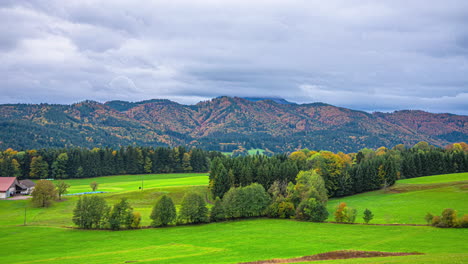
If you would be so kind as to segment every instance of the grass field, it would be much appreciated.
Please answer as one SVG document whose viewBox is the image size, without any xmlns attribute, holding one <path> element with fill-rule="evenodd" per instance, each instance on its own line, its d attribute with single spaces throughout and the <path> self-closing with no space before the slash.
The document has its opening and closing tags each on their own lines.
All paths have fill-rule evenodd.
<svg viewBox="0 0 468 264">
<path fill-rule="evenodd" d="M 174 174 L 157 174 L 135 175 L 124 175 L 100 177 L 89 179 L 90 178 L 82 179 L 76 179 L 64 180 L 70 184 L 69 193 L 74 193 L 87 192 L 91 191 L 89 184 L 95 180 L 99 185 L 97 191 L 112 192 L 137 191 L 141 187 L 143 181 L 143 189 L 162 187 L 187 186 L 208 185 L 208 177 L 207 173 L 176 173 Z"/>
<path fill-rule="evenodd" d="M 258 219 L 207 224 L 203 225 L 121 231 L 88 231 L 65 228 L 72 225 L 71 218 L 77 196 L 66 196 L 67 201 L 58 202 L 46 209 L 31 208 L 26 200 L 10 201 L 0 201 L 0 246 L 4 263 L 123 263 L 127 261 L 137 261 L 141 263 L 234 263 L 247 261 L 297 257 L 337 250 L 357 250 L 403 252 L 420 252 L 426 255 L 312 262 L 317 263 L 465 263 L 468 258 L 467 229 L 443 229 L 424 226 L 387 226 L 307 223 L 292 220 Z M 375 219 L 370 223 L 424 223 L 424 215 L 428 211 L 438 215 L 443 208 L 452 207 L 463 213 L 468 213 L 467 198 L 468 173 L 463 173 L 402 180 L 387 191 L 375 191 L 329 201 L 330 212 L 341 200 L 359 210 L 358 222 L 362 222 L 362 212 L 366 207 L 374 211 Z M 111 205 L 124 196 L 128 198 L 135 211 L 142 212 L 142 225 L 148 225 L 151 209 L 159 195 L 168 194 L 179 205 L 185 192 L 194 191 L 207 195 L 207 174 L 162 174 L 158 175 L 144 175 L 144 191 L 138 190 L 142 175 L 131 175 L 69 180 L 71 192 L 89 191 L 89 183 L 95 180 L 100 184 L 98 189 L 109 192 L 100 195 Z M 27 208 L 27 226 L 22 226 L 24 218 L 24 208 Z"/>
<path fill-rule="evenodd" d="M 409 264 L 418 257 L 424 260 L 419 263 L 426 263 L 424 259 L 452 260 L 460 262 L 468 257 L 468 244 L 464 242 L 468 234 L 468 230 L 439 229 L 428 227 L 346 225 L 330 224 L 320 224 L 288 220 L 256 219 L 258 220 L 238 221 L 192 226 L 123 231 L 116 232 L 108 231 L 86 231 L 56 228 L 22 227 L 0 228 L 0 246 L 4 263 L 123 263 L 127 261 L 138 261 L 138 263 L 230 263 L 277 258 L 288 258 L 344 249 L 399 252 L 421 252 L 429 255 L 389 258 L 404 262 L 407 257 Z M 15 240 L 4 239 L 8 237 L 17 237 Z M 353 263 L 360 263 L 359 259 Z"/>
<path fill-rule="evenodd" d="M 336 206 L 341 202 L 346 202 L 348 206 L 358 209 L 357 223 L 363 223 L 362 215 L 364 210 L 367 208 L 373 212 L 374 218 L 370 223 L 389 224 L 393 223 L 410 224 L 425 224 L 424 216 L 429 212 L 435 215 L 440 215 L 443 209 L 448 208 L 456 209 L 459 213 L 459 215 L 468 214 L 468 173 L 453 174 L 433 176 L 409 179 L 399 181 L 393 186 L 386 191 L 381 190 L 340 198 L 334 198 L 329 201 L 328 208 L 330 215 L 328 220 L 333 222 L 333 213 Z"/>
</svg>

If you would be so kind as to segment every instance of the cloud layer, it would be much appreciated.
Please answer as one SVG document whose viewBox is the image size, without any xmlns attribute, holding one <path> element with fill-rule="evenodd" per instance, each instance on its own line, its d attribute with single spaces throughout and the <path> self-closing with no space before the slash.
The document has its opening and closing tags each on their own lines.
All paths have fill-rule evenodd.
<svg viewBox="0 0 468 264">
<path fill-rule="evenodd" d="M 281 97 L 300 103 L 320 101 L 341 106 L 368 111 L 390 111 L 400 109 L 419 109 L 436 112 L 468 113 L 468 0 L 450 0 L 439 2 L 390 0 L 386 1 L 324 1 L 306 0 L 276 1 L 213 0 L 131 1 L 104 0 L 34 1 L 1 1 L 0 11 L 0 103 L 70 103 L 87 99 L 102 101 L 118 99 L 132 101 L 154 98 L 166 98 L 185 103 L 193 103 L 220 95 Z"/>
</svg>

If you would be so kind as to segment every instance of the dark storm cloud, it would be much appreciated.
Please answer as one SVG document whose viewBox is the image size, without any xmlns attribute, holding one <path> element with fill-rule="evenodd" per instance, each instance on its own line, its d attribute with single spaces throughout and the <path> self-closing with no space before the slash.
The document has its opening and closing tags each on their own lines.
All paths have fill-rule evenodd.
<svg viewBox="0 0 468 264">
<path fill-rule="evenodd" d="M 213 0 L 191 1 L 185 0 L 163 1 L 108 1 L 100 0 L 78 1 L 1 1 L 0 9 L 0 103 L 29 102 L 70 103 L 86 99 L 102 101 L 117 99 L 134 101 L 152 98 L 167 98 L 184 103 L 192 103 L 221 95 L 281 97 L 301 103 L 317 101 L 368 111 L 391 111 L 397 109 L 421 109 L 434 112 L 450 112 L 467 114 L 468 88 L 468 1 L 454 0 L 436 2 L 418 1 L 317 1 L 312 0 L 272 1 L 217 1 Z"/>
</svg>

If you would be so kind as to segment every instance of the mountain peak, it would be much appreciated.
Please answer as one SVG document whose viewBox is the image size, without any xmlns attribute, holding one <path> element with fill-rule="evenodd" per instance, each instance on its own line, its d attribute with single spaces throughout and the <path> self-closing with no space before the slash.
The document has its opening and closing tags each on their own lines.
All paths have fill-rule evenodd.
<svg viewBox="0 0 468 264">
<path fill-rule="evenodd" d="M 272 101 L 279 104 L 283 104 L 287 105 L 294 104 L 296 103 L 290 102 L 282 98 L 276 97 L 241 97 L 246 100 L 254 102 L 263 101 Z"/>
</svg>

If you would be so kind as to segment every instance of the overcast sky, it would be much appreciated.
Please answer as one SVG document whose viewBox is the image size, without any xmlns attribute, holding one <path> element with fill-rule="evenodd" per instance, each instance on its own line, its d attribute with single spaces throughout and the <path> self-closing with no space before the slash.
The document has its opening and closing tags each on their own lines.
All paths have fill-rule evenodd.
<svg viewBox="0 0 468 264">
<path fill-rule="evenodd" d="M 448 112 L 468 115 L 468 0 L 423 1 L 400 0 L 378 1 L 363 1 L 283 0 L 275 1 L 247 0 L 128 1 L 70 0 L 42 1 L 0 0 L 0 103 L 71 103 L 89 99 L 100 101 L 117 100 L 135 101 L 156 98 L 166 98 L 185 104 L 191 104 L 221 95 L 244 96 L 281 97 L 299 103 L 320 102 L 367 111 L 391 111 L 401 109 L 420 109 L 432 112 Z"/>
</svg>

